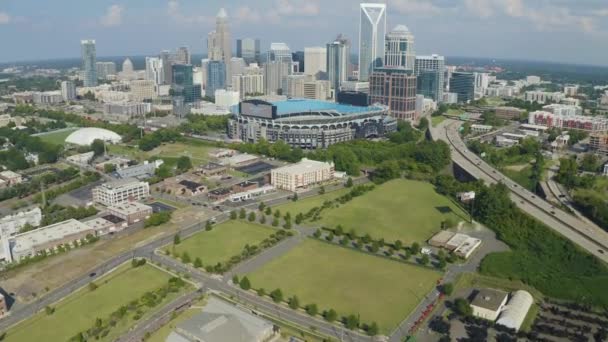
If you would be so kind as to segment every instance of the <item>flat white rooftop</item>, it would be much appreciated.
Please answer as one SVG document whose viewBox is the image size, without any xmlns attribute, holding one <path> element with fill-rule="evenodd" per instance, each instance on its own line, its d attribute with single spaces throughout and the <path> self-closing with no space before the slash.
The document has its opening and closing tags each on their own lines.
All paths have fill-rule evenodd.
<svg viewBox="0 0 608 342">
<path fill-rule="evenodd" d="M 16 235 L 11 239 L 14 243 L 13 251 L 17 252 L 31 249 L 38 245 L 50 242 L 54 240 L 59 240 L 67 236 L 84 232 L 91 230 L 91 227 L 81 222 L 74 219 L 70 219 L 65 221 L 57 223 L 37 229 L 24 233 Z"/>
<path fill-rule="evenodd" d="M 311 160 L 304 158 L 298 163 L 282 167 L 275 170 L 276 173 L 299 174 L 318 170 L 323 168 L 327 168 L 332 167 L 330 163 Z"/>
</svg>

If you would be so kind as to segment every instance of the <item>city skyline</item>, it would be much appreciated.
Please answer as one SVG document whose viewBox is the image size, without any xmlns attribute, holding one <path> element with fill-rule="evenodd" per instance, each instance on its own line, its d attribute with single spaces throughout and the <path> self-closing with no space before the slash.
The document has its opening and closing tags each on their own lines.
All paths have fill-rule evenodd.
<svg viewBox="0 0 608 342">
<path fill-rule="evenodd" d="M 354 46 L 358 46 L 358 26 L 355 20 L 358 16 L 359 1 L 341 0 L 326 4 L 319 1 L 271 0 L 256 2 L 256 6 L 235 0 L 202 5 L 190 0 L 152 0 L 144 6 L 131 1 L 114 2 L 104 1 L 82 4 L 61 0 L 54 2 L 52 8 L 42 8 L 30 0 L 20 1 L 8 0 L 0 4 L 0 39 L 10 42 L 12 48 L 0 55 L 0 62 L 77 57 L 79 53 L 76 41 L 83 39 L 96 39 L 98 56 L 157 55 L 160 50 L 186 45 L 190 47 L 193 54 L 206 53 L 206 34 L 215 27 L 215 16 L 221 7 L 225 7 L 231 24 L 231 48 L 234 52 L 237 38 L 258 37 L 262 40 L 262 51 L 268 50 L 271 42 L 284 41 L 295 51 L 308 46 L 325 46 L 340 32 L 350 38 Z M 580 64 L 607 65 L 605 58 L 608 48 L 604 42 L 608 39 L 607 6 L 595 0 L 578 3 L 563 0 L 556 2 L 535 2 L 519 0 L 499 1 L 462 0 L 451 2 L 413 0 L 390 1 L 387 10 L 387 26 L 406 25 L 416 37 L 417 52 L 424 54 L 437 53 L 443 55 L 550 61 Z M 67 12 L 80 14 L 76 17 L 65 12 L 66 8 L 74 9 Z M 45 50 L 44 56 L 36 54 Z"/>
</svg>

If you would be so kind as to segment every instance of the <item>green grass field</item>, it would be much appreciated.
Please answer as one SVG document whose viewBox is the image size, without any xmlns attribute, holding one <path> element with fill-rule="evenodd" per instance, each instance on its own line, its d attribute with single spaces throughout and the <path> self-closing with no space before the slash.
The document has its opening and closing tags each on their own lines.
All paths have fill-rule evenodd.
<svg viewBox="0 0 608 342">
<path fill-rule="evenodd" d="M 204 265 L 214 265 L 218 263 L 227 261 L 233 256 L 241 253 L 246 244 L 256 245 L 266 238 L 273 234 L 274 230 L 258 224 L 250 223 L 243 221 L 233 220 L 218 225 L 211 231 L 202 232 L 182 241 L 179 245 L 175 246 L 175 251 L 181 255 L 183 252 L 187 252 L 193 261 L 197 257 L 201 258 Z M 167 247 L 172 251 L 174 247 Z"/>
<path fill-rule="evenodd" d="M 343 188 L 345 189 L 340 189 L 320 195 L 299 200 L 295 202 L 290 202 L 276 207 L 284 213 L 289 212 L 294 216 L 300 213 L 306 213 L 315 207 L 321 207 L 324 202 L 328 200 L 330 201 L 335 199 L 340 196 L 345 194 L 351 189 Z"/>
<path fill-rule="evenodd" d="M 63 342 L 68 340 L 79 332 L 87 329 L 93 326 L 96 318 L 106 318 L 121 306 L 141 297 L 145 292 L 152 291 L 166 284 L 170 275 L 152 266 L 144 266 L 133 269 L 129 263 L 122 266 L 105 277 L 95 282 L 98 286 L 97 290 L 92 291 L 85 287 L 55 305 L 56 311 L 51 315 L 42 312 L 8 330 L 5 340 L 9 342 L 15 341 L 32 342 L 38 341 Z M 129 318 L 118 323 L 103 340 L 110 341 L 117 337 L 136 322 Z M 176 296 L 175 294 L 167 297 L 160 307 Z"/>
<path fill-rule="evenodd" d="M 79 129 L 80 128 L 73 128 L 71 129 L 67 129 L 63 131 L 59 132 L 56 132 L 37 136 L 42 140 L 42 141 L 46 143 L 50 143 L 58 145 L 63 145 L 65 141 L 65 140 L 70 134 Z"/>
<path fill-rule="evenodd" d="M 455 222 L 464 221 L 468 216 L 448 198 L 437 193 L 430 183 L 400 179 L 382 184 L 372 191 L 362 196 L 358 197 L 336 209 L 329 209 L 321 213 L 321 223 L 333 228 L 340 224 L 347 231 L 353 229 L 359 234 L 369 234 L 374 238 L 383 238 L 387 241 L 394 241 L 398 239 L 407 244 L 425 241 L 441 228 L 441 222 L 449 218 Z"/>
<path fill-rule="evenodd" d="M 362 323 L 377 322 L 382 333 L 388 334 L 409 314 L 435 285 L 440 276 L 438 272 L 425 268 L 393 261 L 310 239 L 305 241 L 287 254 L 270 262 L 249 276 L 253 288 L 264 288 L 268 292 L 280 287 L 285 299 L 297 294 L 302 306 L 313 303 L 318 306 L 320 311 L 332 308 L 342 315 L 358 314 Z"/>
<path fill-rule="evenodd" d="M 164 144 L 150 151 L 145 152 L 131 146 L 123 145 L 109 145 L 108 148 L 109 152 L 114 154 L 127 156 L 138 161 L 148 160 L 152 157 L 158 157 L 164 160 L 170 166 L 174 166 L 178 158 L 182 156 L 186 156 L 190 157 L 194 165 L 205 163 L 209 161 L 208 152 L 214 148 L 206 145 L 190 143 L 188 141 L 184 143 L 180 142 Z"/>
</svg>

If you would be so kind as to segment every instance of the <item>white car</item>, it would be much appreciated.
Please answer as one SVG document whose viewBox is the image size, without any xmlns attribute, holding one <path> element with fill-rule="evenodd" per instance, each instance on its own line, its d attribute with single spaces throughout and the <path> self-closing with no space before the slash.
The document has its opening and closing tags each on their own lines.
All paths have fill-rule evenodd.
<svg viewBox="0 0 608 342">
<path fill-rule="evenodd" d="M 432 249 L 426 248 L 422 248 L 421 251 L 422 254 L 426 255 L 430 255 L 432 251 L 430 250 Z"/>
</svg>

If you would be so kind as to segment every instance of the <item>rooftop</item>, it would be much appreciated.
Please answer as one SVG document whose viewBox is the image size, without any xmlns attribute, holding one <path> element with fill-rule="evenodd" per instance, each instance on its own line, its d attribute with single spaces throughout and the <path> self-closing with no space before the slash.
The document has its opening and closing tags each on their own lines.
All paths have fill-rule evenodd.
<svg viewBox="0 0 608 342">
<path fill-rule="evenodd" d="M 109 210 L 120 213 L 126 215 L 136 213 L 147 210 L 152 211 L 152 207 L 149 206 L 138 202 L 125 202 L 123 203 L 111 206 L 108 207 L 108 211 Z"/>
<path fill-rule="evenodd" d="M 300 162 L 290 165 L 279 168 L 274 171 L 280 173 L 298 174 L 309 171 L 313 171 L 317 169 L 331 166 L 331 164 L 324 162 L 317 161 L 306 159 L 308 158 L 303 158 Z"/>
<path fill-rule="evenodd" d="M 380 110 L 381 108 L 376 106 L 364 107 L 317 100 L 301 99 L 289 99 L 285 101 L 276 101 L 271 103 L 277 106 L 277 115 L 285 115 L 305 112 L 324 111 L 331 111 L 343 114 L 355 114 L 368 112 L 371 110 Z"/>
<path fill-rule="evenodd" d="M 489 289 L 480 289 L 471 304 L 472 305 L 489 310 L 495 311 L 499 310 L 501 306 L 504 302 L 507 297 L 507 293 L 499 290 Z"/>
<path fill-rule="evenodd" d="M 103 184 L 98 187 L 100 187 L 111 190 L 118 189 L 125 187 L 136 185 L 138 185 L 143 182 L 133 178 L 125 178 L 127 179 L 118 180 L 106 183 Z"/>
<path fill-rule="evenodd" d="M 41 228 L 24 233 L 16 235 L 12 238 L 15 244 L 13 249 L 16 251 L 21 251 L 31 249 L 38 245 L 46 243 L 55 240 L 59 240 L 67 236 L 84 232 L 91 230 L 91 227 L 74 219 L 70 219 L 65 221 L 46 226 Z"/>
</svg>

